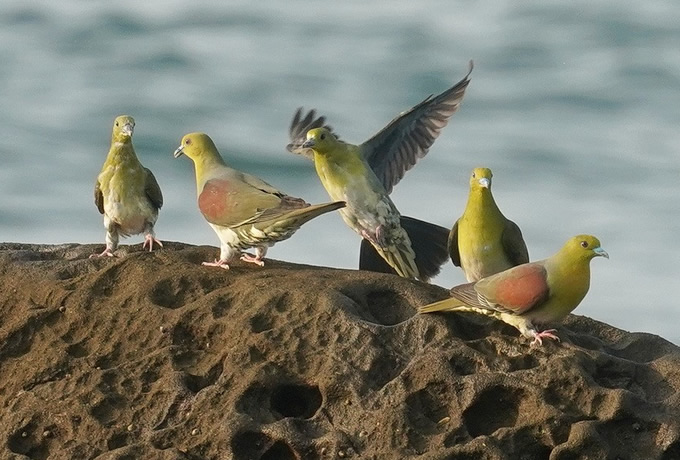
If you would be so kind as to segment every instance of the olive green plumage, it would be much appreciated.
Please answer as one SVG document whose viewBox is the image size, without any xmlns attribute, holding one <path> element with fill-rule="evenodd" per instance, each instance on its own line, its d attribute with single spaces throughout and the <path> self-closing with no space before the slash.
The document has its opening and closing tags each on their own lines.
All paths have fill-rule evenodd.
<svg viewBox="0 0 680 460">
<path fill-rule="evenodd" d="M 448 258 L 446 249 L 447 229 L 413 219 L 402 223 L 402 217 L 389 196 L 392 189 L 418 160 L 426 155 L 429 149 L 460 105 L 470 80 L 470 71 L 461 81 L 437 96 L 430 96 L 414 107 L 398 116 L 369 140 L 357 145 L 342 141 L 325 122 L 325 117 L 317 117 L 314 110 L 305 114 L 299 108 L 291 122 L 289 151 L 313 159 L 319 178 L 333 200 L 343 200 L 348 204 L 340 212 L 346 224 L 371 245 L 362 243 L 360 268 L 381 271 L 395 271 L 399 276 L 427 280 L 439 272 L 440 267 Z M 418 242 L 416 254 L 413 240 L 420 239 L 424 235 L 435 236 Z M 378 258 L 385 260 L 384 265 Z"/>
<path fill-rule="evenodd" d="M 151 251 L 154 243 L 162 247 L 162 243 L 155 238 L 154 226 L 158 217 L 158 213 L 163 204 L 163 197 L 159 186 L 152 172 L 141 164 L 137 157 L 132 143 L 135 121 L 131 116 L 121 115 L 114 120 L 111 144 L 107 157 L 95 183 L 94 196 L 95 204 L 100 213 L 104 215 L 104 225 L 107 231 L 106 238 L 106 248 L 102 253 L 92 256 L 112 256 L 118 245 L 119 237 L 144 233 L 145 239 L 143 246 Z"/>
<path fill-rule="evenodd" d="M 257 177 L 233 169 L 227 166 L 210 137 L 203 133 L 190 133 L 183 137 L 180 145 L 174 153 L 175 158 L 185 155 L 194 162 L 199 209 L 221 241 L 220 259 L 210 262 L 204 262 L 203 265 L 216 266 L 227 269 L 231 261 L 238 258 L 262 266 L 268 248 L 277 242 L 289 238 L 305 223 L 311 219 L 344 206 L 343 201 L 312 205 L 299 198 L 286 195 Z M 241 252 L 250 248 L 255 248 L 256 256 Z"/>
<path fill-rule="evenodd" d="M 492 173 L 489 168 L 475 168 L 470 177 L 470 188 L 468 200 L 463 214 L 455 223 L 450 233 L 448 244 L 449 253 L 454 265 L 460 266 L 469 282 L 473 282 L 520 264 L 529 262 L 528 250 L 518 226 L 502 214 L 495 201 L 491 191 Z"/>
<path fill-rule="evenodd" d="M 451 297 L 419 308 L 419 313 L 446 312 L 474 312 L 494 317 L 515 327 L 526 337 L 534 339 L 532 344 L 541 344 L 543 338 L 559 340 L 552 329 L 539 332 L 535 326 L 559 322 L 578 306 L 588 292 L 590 285 L 590 260 L 599 256 L 609 258 L 607 252 L 602 249 L 597 238 L 590 235 L 578 235 L 568 240 L 558 252 L 549 258 L 535 262 L 522 264 L 472 283 L 462 284 L 451 289 Z"/>
</svg>

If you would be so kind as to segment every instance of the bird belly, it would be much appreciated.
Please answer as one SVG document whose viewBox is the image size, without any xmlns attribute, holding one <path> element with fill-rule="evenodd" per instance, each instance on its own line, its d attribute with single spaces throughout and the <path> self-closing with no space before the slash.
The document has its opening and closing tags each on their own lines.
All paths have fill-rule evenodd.
<svg viewBox="0 0 680 460">
<path fill-rule="evenodd" d="M 469 282 L 478 281 L 478 280 L 505 270 L 511 267 L 512 265 L 506 256 L 501 243 L 501 235 L 489 234 L 488 229 L 476 228 L 463 230 L 465 224 L 461 224 L 461 228 L 459 228 L 459 235 L 463 234 L 466 235 L 465 241 L 459 242 L 461 266 Z"/>
<path fill-rule="evenodd" d="M 112 192 L 109 196 L 109 200 L 105 200 L 105 213 L 109 220 L 117 225 L 121 234 L 126 235 L 132 235 L 142 233 L 149 224 L 153 225 L 157 217 L 157 212 L 148 202 L 145 198 L 125 197 Z"/>
</svg>

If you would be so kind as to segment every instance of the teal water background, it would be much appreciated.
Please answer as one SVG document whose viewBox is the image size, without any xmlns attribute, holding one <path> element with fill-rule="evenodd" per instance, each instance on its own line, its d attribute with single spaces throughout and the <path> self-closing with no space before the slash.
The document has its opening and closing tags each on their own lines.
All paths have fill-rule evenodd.
<svg viewBox="0 0 680 460">
<path fill-rule="evenodd" d="M 652 332 L 680 344 L 680 45 L 680 7 L 674 0 L 636 1 L 479 2 L 442 0 L 366 2 L 259 1 L 3 1 L 0 5 L 0 135 L 0 241 L 43 243 L 103 243 L 103 222 L 93 203 L 93 183 L 108 150 L 112 118 L 125 112 L 137 120 L 134 142 L 140 160 L 154 171 L 166 199 L 156 227 L 160 239 L 218 246 L 217 238 L 197 210 L 193 169 L 188 159 L 171 157 L 184 133 L 199 130 L 209 133 L 230 165 L 257 175 L 286 192 L 317 203 L 328 199 L 309 162 L 286 152 L 288 122 L 297 106 L 317 107 L 345 140 L 361 143 L 400 112 L 455 83 L 465 74 L 470 58 L 476 63 L 463 105 L 427 155 L 394 190 L 392 197 L 402 213 L 449 227 L 462 212 L 467 196 L 469 171 L 476 166 L 489 166 L 494 172 L 493 192 L 502 211 L 521 226 L 533 260 L 550 256 L 574 233 L 595 233 L 612 258 L 593 260 L 591 291 L 576 312 L 628 330 Z M 350 269 L 357 266 L 359 239 L 335 214 L 308 223 L 292 238 L 269 251 L 271 258 Z M 451 265 L 433 282 L 446 287 L 465 281 L 461 272 Z M 141 235 L 124 240 L 122 244 L 141 244 Z"/>
</svg>

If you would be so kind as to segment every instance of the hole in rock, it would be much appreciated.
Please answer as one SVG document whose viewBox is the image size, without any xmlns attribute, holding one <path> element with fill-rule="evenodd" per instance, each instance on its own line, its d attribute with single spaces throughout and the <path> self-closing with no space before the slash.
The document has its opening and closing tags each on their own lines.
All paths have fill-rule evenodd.
<svg viewBox="0 0 680 460">
<path fill-rule="evenodd" d="M 272 323 L 271 318 L 265 315 L 261 314 L 255 314 L 250 320 L 250 325 L 252 333 L 259 333 L 267 331 L 272 329 Z"/>
<path fill-rule="evenodd" d="M 271 409 L 277 412 L 283 417 L 295 417 L 307 419 L 313 417 L 321 406 L 323 399 L 318 386 L 299 384 L 286 384 L 277 387 L 273 390 L 270 401 Z"/>
<path fill-rule="evenodd" d="M 209 386 L 215 384 L 222 374 L 223 370 L 222 362 L 220 361 L 210 368 L 208 372 L 203 375 L 195 375 L 187 373 L 184 378 L 187 388 L 194 393 L 196 393 Z"/>
<path fill-rule="evenodd" d="M 10 436 L 7 442 L 7 446 L 12 453 L 23 455 L 31 459 L 44 460 L 49 458 L 49 451 L 47 445 L 43 442 L 36 442 L 35 436 L 36 436 L 37 427 L 32 423 L 22 429 L 18 430 Z"/>
<path fill-rule="evenodd" d="M 270 442 L 270 438 L 264 433 L 249 431 L 245 431 L 236 434 L 231 441 L 231 446 L 235 460 L 242 460 L 258 458 L 260 453 L 266 445 Z"/>
<path fill-rule="evenodd" d="M 288 444 L 283 441 L 279 440 L 274 443 L 260 458 L 260 460 L 298 460 L 299 458 L 294 451 Z"/>
<path fill-rule="evenodd" d="M 369 292 L 366 297 L 366 306 L 370 314 L 379 324 L 387 326 L 395 325 L 403 322 L 415 315 L 415 310 L 405 303 L 397 292 L 388 290 L 377 291 Z"/>
<path fill-rule="evenodd" d="M 515 425 L 519 412 L 519 405 L 522 400 L 524 394 L 523 390 L 519 389 L 511 388 L 500 385 L 494 385 L 482 391 L 467 409 L 463 413 L 464 422 L 470 436 L 474 438 L 484 435 L 490 435 L 498 429 L 502 427 L 511 427 Z"/>
</svg>

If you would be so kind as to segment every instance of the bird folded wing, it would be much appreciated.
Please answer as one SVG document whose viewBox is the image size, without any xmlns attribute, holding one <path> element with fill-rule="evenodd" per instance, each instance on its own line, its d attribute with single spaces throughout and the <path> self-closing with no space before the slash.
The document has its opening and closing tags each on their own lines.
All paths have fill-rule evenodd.
<svg viewBox="0 0 680 460">
<path fill-rule="evenodd" d="M 414 107 L 398 116 L 372 138 L 361 144 L 360 149 L 362 153 L 388 193 L 401 179 L 405 173 L 421 158 L 425 156 L 443 128 L 447 125 L 450 118 L 458 109 L 462 101 L 466 89 L 470 81 L 469 77 L 473 67 L 470 61 L 470 67 L 467 75 L 453 87 L 434 97 L 430 96 Z"/>
<path fill-rule="evenodd" d="M 145 182 L 145 192 L 150 201 L 155 209 L 158 210 L 162 207 L 163 203 L 163 198 L 161 190 L 152 172 L 148 168 L 144 168 L 146 173 Z"/>
<path fill-rule="evenodd" d="M 459 248 L 458 243 L 458 220 L 457 220 L 451 230 L 449 234 L 448 243 L 448 249 L 450 257 L 452 261 L 455 266 L 460 267 L 461 265 Z"/>
<path fill-rule="evenodd" d="M 99 210 L 100 214 L 104 214 L 105 210 L 104 207 L 104 203 L 103 194 L 100 187 L 99 181 L 97 180 L 95 184 L 94 193 L 94 201 L 97 208 Z"/>
<path fill-rule="evenodd" d="M 475 289 L 490 309 L 517 314 L 525 313 L 548 299 L 550 291 L 547 281 L 547 273 L 543 263 L 538 262 L 521 265 L 483 279 L 475 283 Z"/>
<path fill-rule="evenodd" d="M 255 187 L 245 182 L 217 179 L 213 179 L 206 182 L 198 198 L 199 209 L 209 223 L 226 227 L 236 227 L 248 223 L 257 221 L 265 212 L 273 214 L 283 201 L 280 196 Z"/>
<path fill-rule="evenodd" d="M 524 264 L 529 262 L 529 257 L 527 248 L 522 236 L 520 228 L 513 222 L 509 220 L 506 220 L 506 224 L 502 236 L 502 244 L 505 252 L 510 262 L 514 265 Z"/>
</svg>

